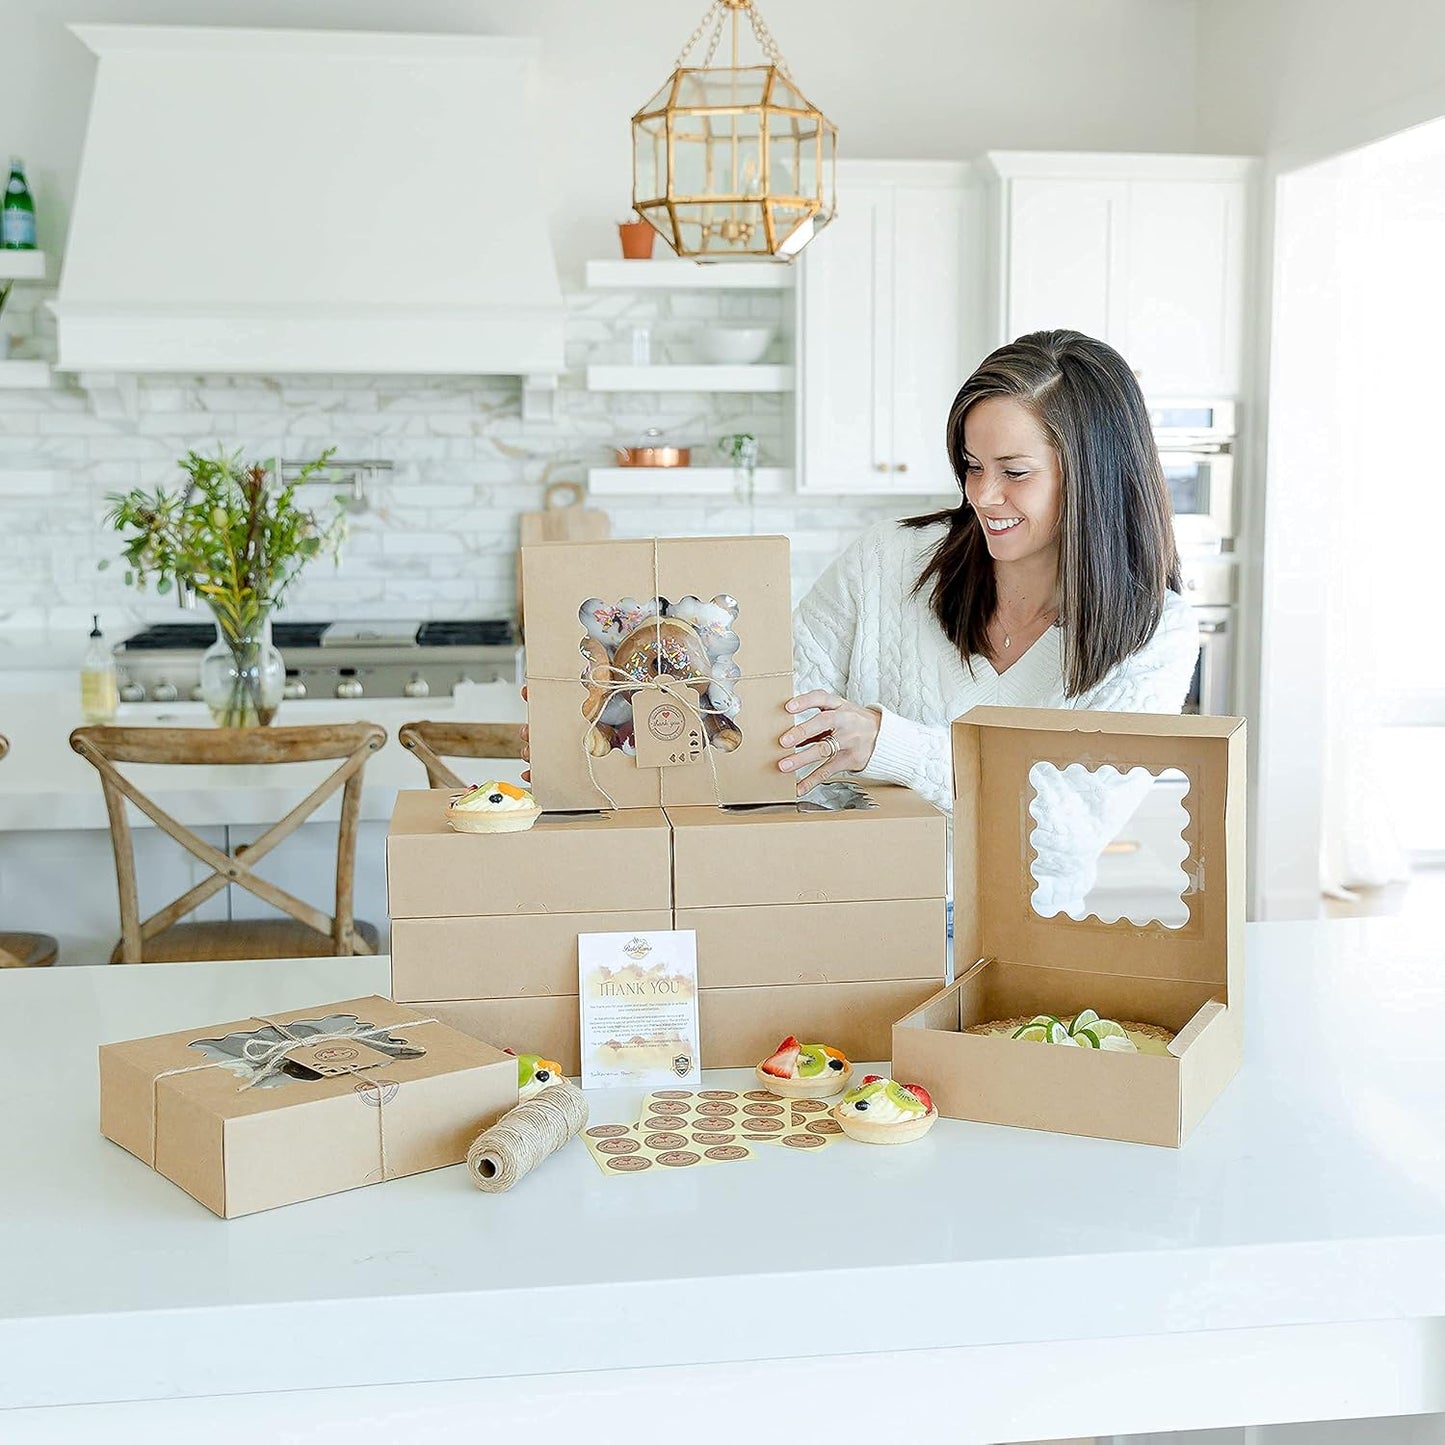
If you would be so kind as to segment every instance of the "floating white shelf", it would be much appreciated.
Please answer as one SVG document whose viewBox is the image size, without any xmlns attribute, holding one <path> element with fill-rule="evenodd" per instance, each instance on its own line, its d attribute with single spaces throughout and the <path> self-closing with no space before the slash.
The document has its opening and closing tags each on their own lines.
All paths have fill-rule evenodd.
<svg viewBox="0 0 1445 1445">
<path fill-rule="evenodd" d="M 593 391 L 630 392 L 788 392 L 794 387 L 794 368 L 789 365 L 671 365 L 655 366 L 597 365 L 586 368 L 587 389 Z"/>
<path fill-rule="evenodd" d="M 588 290 L 641 289 L 680 290 L 748 290 L 763 291 L 790 290 L 795 287 L 795 268 L 789 264 L 723 262 L 702 264 L 676 258 L 653 260 L 591 260 L 586 264 L 586 285 Z"/>
<path fill-rule="evenodd" d="M 46 278 L 46 253 L 38 250 L 30 251 L 0 249 L 0 281 L 20 280 L 29 281 L 40 281 Z"/>
<path fill-rule="evenodd" d="M 40 360 L 22 359 L 0 360 L 0 389 L 41 389 L 50 387 L 51 377 L 51 368 L 49 363 Z"/>
<path fill-rule="evenodd" d="M 748 491 L 745 474 L 728 467 L 688 467 L 673 468 L 593 468 L 588 471 L 588 490 L 595 497 L 639 495 L 710 496 L 739 497 Z M 751 490 L 754 495 L 775 495 L 792 490 L 794 472 L 791 468 L 760 468 L 755 469 Z"/>
</svg>

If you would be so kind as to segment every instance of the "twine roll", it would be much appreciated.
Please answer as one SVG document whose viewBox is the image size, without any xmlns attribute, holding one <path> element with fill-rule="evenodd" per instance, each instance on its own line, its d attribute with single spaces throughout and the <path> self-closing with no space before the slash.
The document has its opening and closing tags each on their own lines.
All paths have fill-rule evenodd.
<svg viewBox="0 0 1445 1445">
<path fill-rule="evenodd" d="M 467 1166 L 474 1183 L 485 1192 L 504 1192 L 585 1127 L 589 1111 L 582 1091 L 563 1078 L 515 1107 L 475 1139 L 467 1152 Z"/>
</svg>

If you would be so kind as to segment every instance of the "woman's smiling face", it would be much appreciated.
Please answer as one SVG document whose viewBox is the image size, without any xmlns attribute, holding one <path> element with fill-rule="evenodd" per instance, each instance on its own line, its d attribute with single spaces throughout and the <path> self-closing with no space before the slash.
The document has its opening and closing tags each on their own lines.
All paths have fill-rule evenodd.
<svg viewBox="0 0 1445 1445">
<path fill-rule="evenodd" d="M 1057 550 L 1062 503 L 1062 470 L 1057 453 L 1034 414 L 1022 403 L 1010 397 L 986 397 L 970 407 L 963 422 L 966 460 L 965 497 L 982 523 L 991 557 L 1000 562 L 1018 562 L 1051 548 Z"/>
</svg>

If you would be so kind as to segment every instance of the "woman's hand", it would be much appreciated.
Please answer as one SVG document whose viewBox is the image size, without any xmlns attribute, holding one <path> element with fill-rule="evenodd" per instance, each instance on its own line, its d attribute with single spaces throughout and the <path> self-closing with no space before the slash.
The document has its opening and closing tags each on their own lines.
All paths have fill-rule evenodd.
<svg viewBox="0 0 1445 1445">
<path fill-rule="evenodd" d="M 817 709 L 816 715 L 790 729 L 780 740 L 783 747 L 802 749 L 781 760 L 778 766 L 785 773 L 812 768 L 797 780 L 798 794 L 842 772 L 862 772 L 871 760 L 881 726 L 881 712 L 876 708 L 860 706 L 830 692 L 815 690 L 793 698 L 786 705 L 789 712 L 800 713 Z"/>
</svg>

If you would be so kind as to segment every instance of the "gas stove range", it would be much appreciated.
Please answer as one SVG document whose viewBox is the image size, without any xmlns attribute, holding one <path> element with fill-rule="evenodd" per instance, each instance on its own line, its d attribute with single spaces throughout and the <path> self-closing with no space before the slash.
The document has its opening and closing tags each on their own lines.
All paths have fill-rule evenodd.
<svg viewBox="0 0 1445 1445">
<path fill-rule="evenodd" d="M 449 696 L 458 681 L 521 683 L 521 651 L 513 622 L 503 619 L 461 619 L 429 621 L 377 622 L 275 621 L 271 638 L 285 659 L 287 698 L 324 697 L 357 698 Z M 200 621 L 154 624 L 114 647 L 121 700 L 166 702 L 199 697 L 200 659 L 216 637 L 214 625 Z"/>
</svg>

